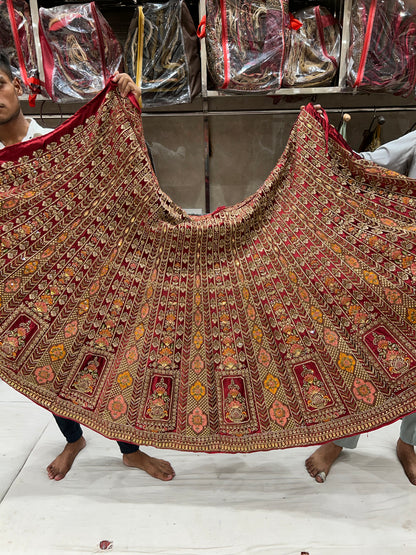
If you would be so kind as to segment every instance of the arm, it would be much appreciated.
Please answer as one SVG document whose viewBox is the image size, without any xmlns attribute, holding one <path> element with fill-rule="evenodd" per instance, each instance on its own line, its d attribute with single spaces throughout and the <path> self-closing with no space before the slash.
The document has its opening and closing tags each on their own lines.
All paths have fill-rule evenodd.
<svg viewBox="0 0 416 555">
<path fill-rule="evenodd" d="M 365 152 L 359 153 L 361 157 L 374 162 L 382 166 L 402 174 L 408 175 L 414 179 L 416 176 L 416 130 L 403 136 L 398 139 L 389 142 L 381 146 L 372 152 Z"/>
</svg>

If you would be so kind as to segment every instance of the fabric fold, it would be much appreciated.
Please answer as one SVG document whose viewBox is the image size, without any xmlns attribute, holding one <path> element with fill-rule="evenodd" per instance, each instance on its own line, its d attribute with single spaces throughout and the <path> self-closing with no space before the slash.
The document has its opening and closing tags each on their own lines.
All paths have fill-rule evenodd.
<svg viewBox="0 0 416 555">
<path fill-rule="evenodd" d="M 300 113 L 279 163 L 257 192 L 239 204 L 202 217 L 190 217 L 160 189 L 150 163 L 144 141 L 140 110 L 111 84 L 54 132 L 0 152 L 0 247 L 1 278 L 0 375 L 11 386 L 54 413 L 79 421 L 109 438 L 163 448 L 212 452 L 243 452 L 316 444 L 380 427 L 416 410 L 416 297 L 414 287 L 416 272 L 416 182 L 362 160 L 352 153 L 340 136 L 309 106 Z"/>
</svg>

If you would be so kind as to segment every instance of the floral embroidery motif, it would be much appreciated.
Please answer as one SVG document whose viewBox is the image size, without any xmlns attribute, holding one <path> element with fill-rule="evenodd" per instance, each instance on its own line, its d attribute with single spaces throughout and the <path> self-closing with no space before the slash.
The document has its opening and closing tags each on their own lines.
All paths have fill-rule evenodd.
<svg viewBox="0 0 416 555">
<path fill-rule="evenodd" d="M 337 347 L 338 345 L 339 338 L 337 333 L 329 328 L 325 328 L 324 331 L 324 341 L 328 344 Z"/>
<path fill-rule="evenodd" d="M 204 429 L 207 425 L 207 417 L 199 407 L 196 407 L 190 414 L 188 418 L 188 422 L 195 433 L 200 434 Z"/>
<path fill-rule="evenodd" d="M 59 344 L 51 347 L 49 352 L 51 360 L 54 361 L 60 360 L 64 358 L 66 356 L 66 352 L 63 344 Z"/>
<path fill-rule="evenodd" d="M 288 407 L 278 400 L 275 400 L 270 409 L 269 413 L 272 420 L 276 422 L 280 427 L 285 427 L 288 421 L 290 414 Z"/>
<path fill-rule="evenodd" d="M 388 339 L 383 335 L 374 334 L 373 343 L 376 345 L 379 356 L 385 363 L 390 374 L 403 373 L 407 371 L 410 367 L 411 359 L 401 348 L 398 344 Z"/>
<path fill-rule="evenodd" d="M 373 385 L 369 381 L 365 381 L 360 378 L 356 378 L 354 382 L 353 391 L 354 396 L 359 400 L 363 401 L 365 403 L 370 405 L 374 404 L 376 390 Z"/>
<path fill-rule="evenodd" d="M 81 316 L 88 312 L 89 308 L 89 299 L 85 299 L 79 303 L 79 307 L 78 312 L 79 316 Z"/>
<path fill-rule="evenodd" d="M 254 339 L 259 343 L 261 343 L 262 342 L 263 334 L 262 330 L 257 326 L 255 325 L 253 328 L 252 334 Z"/>
<path fill-rule="evenodd" d="M 203 370 L 205 366 L 203 361 L 199 354 L 197 354 L 193 360 L 191 366 L 194 371 L 198 374 Z"/>
<path fill-rule="evenodd" d="M 139 341 L 144 334 L 144 326 L 143 324 L 139 324 L 135 329 L 135 337 L 136 341 Z"/>
<path fill-rule="evenodd" d="M 191 395 L 194 397 L 197 402 L 205 395 L 206 390 L 202 383 L 200 381 L 196 381 L 190 390 Z"/>
<path fill-rule="evenodd" d="M 389 303 L 398 305 L 399 304 L 401 305 L 403 302 L 402 297 L 399 291 L 395 289 L 390 288 L 386 288 L 385 287 L 384 292 Z"/>
<path fill-rule="evenodd" d="M 31 327 L 30 321 L 22 321 L 13 329 L 8 330 L 0 339 L 0 351 L 9 358 L 15 359 L 24 346 L 28 335 L 30 331 Z"/>
<path fill-rule="evenodd" d="M 407 314 L 407 318 L 412 324 L 416 324 L 416 308 L 415 308 L 411 307 L 413 308 L 408 308 Z"/>
<path fill-rule="evenodd" d="M 123 416 L 127 411 L 127 405 L 122 395 L 118 395 L 109 401 L 108 405 L 108 409 L 110 413 L 113 420 L 117 420 Z"/>
<path fill-rule="evenodd" d="M 203 339 L 202 334 L 198 331 L 197 331 L 194 337 L 194 343 L 195 347 L 199 350 L 203 344 Z"/>
<path fill-rule="evenodd" d="M 319 323 L 323 323 L 323 316 L 321 311 L 317 308 L 313 306 L 311 306 L 311 317 Z"/>
<path fill-rule="evenodd" d="M 132 385 L 133 381 L 131 374 L 127 371 L 123 372 L 124 373 L 119 374 L 117 378 L 117 382 L 120 386 L 122 390 Z"/>
<path fill-rule="evenodd" d="M 345 260 L 349 266 L 350 266 L 355 269 L 357 269 L 361 266 L 360 265 L 356 258 L 353 257 L 349 255 L 347 255 L 346 257 L 345 255 Z"/>
<path fill-rule="evenodd" d="M 34 260 L 27 263 L 24 268 L 24 275 L 28 275 L 33 273 L 37 270 L 39 262 L 38 260 Z"/>
<path fill-rule="evenodd" d="M 51 366 L 47 365 L 49 366 L 40 367 L 36 369 L 34 373 L 36 378 L 37 382 L 42 385 L 48 383 L 48 382 L 52 382 L 55 376 Z"/>
<path fill-rule="evenodd" d="M 245 422 L 248 418 L 246 403 L 244 398 L 240 392 L 240 386 L 235 383 L 233 378 L 228 386 L 228 392 L 227 396 L 224 401 L 225 411 L 225 417 L 228 422 L 237 423 Z"/>
<path fill-rule="evenodd" d="M 353 373 L 354 371 L 355 366 L 356 362 L 353 356 L 352 355 L 348 355 L 345 353 L 341 352 L 338 359 L 338 365 L 342 370 L 346 370 L 348 372 Z"/>
<path fill-rule="evenodd" d="M 266 378 L 264 382 L 264 387 L 268 390 L 274 395 L 277 391 L 280 386 L 280 382 L 278 378 L 269 373 L 266 377 Z"/>
<path fill-rule="evenodd" d="M 330 401 L 330 397 L 329 397 L 322 381 L 315 376 L 315 371 L 311 368 L 305 368 L 301 375 L 303 379 L 303 383 L 302 388 L 307 401 L 307 406 L 316 409 L 321 409 L 325 407 Z"/>
<path fill-rule="evenodd" d="M 92 393 L 99 376 L 98 371 L 100 367 L 100 362 L 97 357 L 88 360 L 86 366 L 81 369 L 78 373 L 76 378 L 73 383 L 73 388 L 83 393 Z"/>
<path fill-rule="evenodd" d="M 170 397 L 167 393 L 168 389 L 168 385 L 162 377 L 156 384 L 155 388 L 148 401 L 147 406 L 146 413 L 146 417 L 155 420 L 165 420 L 169 417 Z"/>
<path fill-rule="evenodd" d="M 129 365 L 134 364 L 138 359 L 138 352 L 136 347 L 134 346 L 133 345 L 126 353 L 126 359 Z"/>
<path fill-rule="evenodd" d="M 68 338 L 72 337 L 77 334 L 78 330 L 78 323 L 76 319 L 65 326 L 65 337 Z"/>
<path fill-rule="evenodd" d="M 248 316 L 250 320 L 255 320 L 256 316 L 256 314 L 255 310 L 252 305 L 248 304 L 246 309 L 247 313 Z"/>
<path fill-rule="evenodd" d="M 270 364 L 272 359 L 271 358 L 271 357 L 264 348 L 261 348 L 259 351 L 258 357 L 258 361 L 264 366 L 267 368 Z"/>
<path fill-rule="evenodd" d="M 365 313 L 362 309 L 360 305 L 350 305 L 348 309 L 348 314 L 353 317 L 353 321 L 355 325 L 362 326 L 367 321 L 368 317 L 367 313 Z"/>
<path fill-rule="evenodd" d="M 377 274 L 371 271 L 366 271 L 365 269 L 364 273 L 363 271 L 364 277 L 367 282 L 368 283 L 372 285 L 377 286 L 379 285 L 379 280 Z"/>
<path fill-rule="evenodd" d="M 5 292 L 8 293 L 15 293 L 19 288 L 21 283 L 21 279 L 17 277 L 16 278 L 12 278 L 6 281 L 5 286 Z"/>
</svg>

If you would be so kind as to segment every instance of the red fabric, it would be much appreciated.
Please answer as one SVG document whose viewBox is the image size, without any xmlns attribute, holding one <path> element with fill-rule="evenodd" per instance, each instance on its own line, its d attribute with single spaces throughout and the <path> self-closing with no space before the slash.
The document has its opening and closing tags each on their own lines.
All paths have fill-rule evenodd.
<svg viewBox="0 0 416 555">
<path fill-rule="evenodd" d="M 289 13 L 290 21 L 290 28 L 295 31 L 300 29 L 302 27 L 303 23 L 294 17 L 293 14 Z"/>
<path fill-rule="evenodd" d="M 282 157 L 259 191 L 239 204 L 202 217 L 190 217 L 160 190 L 147 155 L 139 110 L 110 83 L 105 90 L 53 133 L 0 151 L 0 264 L 3 278 L 0 288 L 0 377 L 19 391 L 56 414 L 79 421 L 106 436 L 128 442 L 195 451 L 243 452 L 321 443 L 382 426 L 416 409 L 416 382 L 416 237 L 415 182 L 361 160 L 345 148 L 345 142 L 310 105 L 300 113 Z"/>
</svg>

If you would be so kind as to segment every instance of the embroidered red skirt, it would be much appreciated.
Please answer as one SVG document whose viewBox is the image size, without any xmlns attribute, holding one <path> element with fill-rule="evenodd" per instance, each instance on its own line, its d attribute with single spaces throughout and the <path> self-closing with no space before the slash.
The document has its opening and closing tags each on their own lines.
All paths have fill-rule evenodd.
<svg viewBox="0 0 416 555">
<path fill-rule="evenodd" d="M 160 190 L 147 155 L 139 111 L 131 100 L 121 98 L 112 84 L 53 133 L 0 151 L 1 279 L 0 377 L 17 390 L 56 414 L 71 418 L 110 438 L 165 448 L 212 452 L 242 452 L 315 444 L 383 426 L 416 409 L 416 182 L 357 159 L 338 136 L 310 106 L 300 112 L 282 158 L 261 188 L 244 202 L 203 217 L 190 217 Z"/>
</svg>

